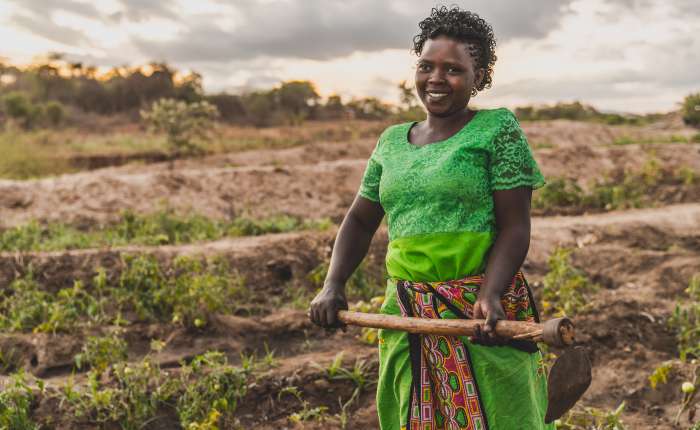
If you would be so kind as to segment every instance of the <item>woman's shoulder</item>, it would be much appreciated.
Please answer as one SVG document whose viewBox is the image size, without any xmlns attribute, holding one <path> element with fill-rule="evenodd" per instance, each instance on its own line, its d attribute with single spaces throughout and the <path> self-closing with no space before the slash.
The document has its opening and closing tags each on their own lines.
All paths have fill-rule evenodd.
<svg viewBox="0 0 700 430">
<path fill-rule="evenodd" d="M 514 121 L 517 122 L 515 115 L 510 109 L 503 107 L 497 107 L 499 108 L 483 109 L 479 109 L 479 116 L 486 119 L 491 120 L 495 124 L 499 124 L 505 122 L 510 122 Z"/>
<path fill-rule="evenodd" d="M 380 135 L 377 144 L 378 148 L 384 146 L 384 147 L 402 142 L 404 138 L 405 139 L 409 129 L 412 126 L 413 122 L 405 122 L 391 125 L 384 129 L 384 130 Z"/>
</svg>

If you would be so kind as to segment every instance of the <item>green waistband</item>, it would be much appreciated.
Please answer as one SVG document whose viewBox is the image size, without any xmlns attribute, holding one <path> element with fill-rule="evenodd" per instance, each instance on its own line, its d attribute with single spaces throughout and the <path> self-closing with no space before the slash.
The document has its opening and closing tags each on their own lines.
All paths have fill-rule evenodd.
<svg viewBox="0 0 700 430">
<path fill-rule="evenodd" d="M 388 274 L 391 278 L 422 282 L 455 279 L 481 273 L 485 268 L 488 254 L 494 239 L 494 232 L 455 232 L 453 233 L 434 233 L 407 237 L 393 240 L 389 243 L 386 258 L 386 265 Z"/>
</svg>

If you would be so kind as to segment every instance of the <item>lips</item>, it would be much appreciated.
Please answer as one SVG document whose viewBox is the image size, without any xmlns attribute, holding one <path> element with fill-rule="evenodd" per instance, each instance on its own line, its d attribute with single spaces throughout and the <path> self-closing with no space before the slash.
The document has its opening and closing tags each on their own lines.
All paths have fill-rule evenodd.
<svg viewBox="0 0 700 430">
<path fill-rule="evenodd" d="M 444 99 L 448 96 L 449 92 L 439 91 L 426 91 L 425 93 L 428 100 L 432 102 L 438 102 Z"/>
</svg>

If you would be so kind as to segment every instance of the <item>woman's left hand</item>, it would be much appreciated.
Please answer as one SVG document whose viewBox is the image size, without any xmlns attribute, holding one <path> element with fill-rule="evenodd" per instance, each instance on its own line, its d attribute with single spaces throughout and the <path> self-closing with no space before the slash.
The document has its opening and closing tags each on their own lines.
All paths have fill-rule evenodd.
<svg viewBox="0 0 700 430">
<path fill-rule="evenodd" d="M 492 346 L 505 344 L 505 340 L 496 335 L 495 327 L 498 320 L 503 320 L 507 318 L 498 296 L 492 297 L 488 294 L 487 296 L 478 298 L 474 305 L 473 314 L 473 319 L 486 319 L 485 323 L 481 327 L 477 326 L 477 333 L 469 339 L 475 343 Z"/>
</svg>

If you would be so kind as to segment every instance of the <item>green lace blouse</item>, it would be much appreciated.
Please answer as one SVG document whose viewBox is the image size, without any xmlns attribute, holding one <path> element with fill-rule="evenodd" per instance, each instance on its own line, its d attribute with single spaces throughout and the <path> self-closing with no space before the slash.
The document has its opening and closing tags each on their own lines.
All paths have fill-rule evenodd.
<svg viewBox="0 0 700 430">
<path fill-rule="evenodd" d="M 487 256 L 496 235 L 493 192 L 527 185 L 535 189 L 544 185 L 544 180 L 515 116 L 507 109 L 480 110 L 459 132 L 447 139 L 419 147 L 408 142 L 408 132 L 415 123 L 404 123 L 389 127 L 382 134 L 368 162 L 359 191 L 360 196 L 381 204 L 387 216 L 389 243 L 386 261 L 388 273 L 392 278 L 420 281 L 434 281 L 455 279 L 484 271 Z"/>
</svg>

